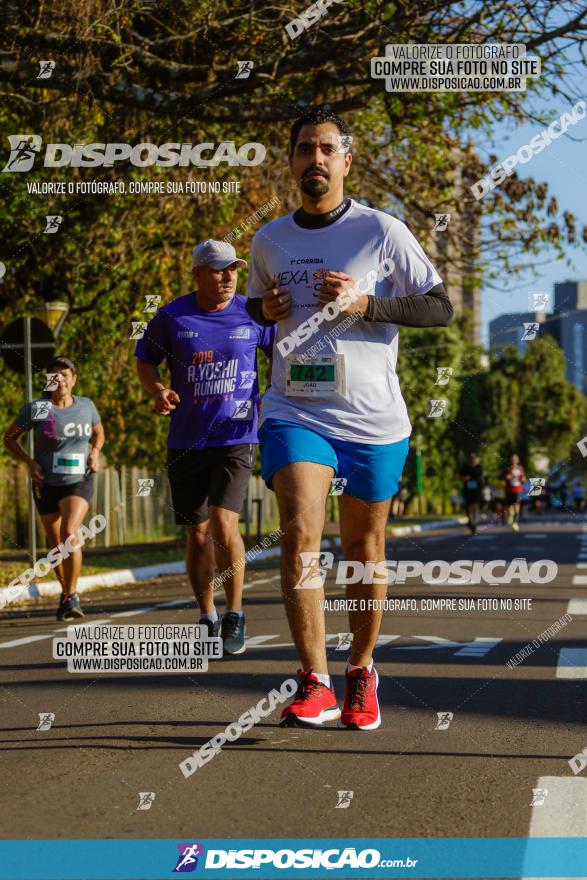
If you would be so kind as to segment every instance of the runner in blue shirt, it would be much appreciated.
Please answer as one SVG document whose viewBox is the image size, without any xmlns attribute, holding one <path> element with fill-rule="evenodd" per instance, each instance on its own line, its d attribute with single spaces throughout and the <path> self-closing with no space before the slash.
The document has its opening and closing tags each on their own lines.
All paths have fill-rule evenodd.
<svg viewBox="0 0 587 880">
<path fill-rule="evenodd" d="M 244 574 L 244 545 L 237 525 L 254 463 L 257 434 L 259 393 L 257 373 L 257 347 L 271 355 L 275 331 L 254 321 L 245 308 L 245 297 L 236 294 L 238 268 L 248 264 L 237 257 L 233 245 L 209 239 L 194 249 L 192 261 L 196 290 L 165 305 L 150 322 L 136 349 L 138 376 L 144 388 L 153 396 L 157 414 L 170 417 L 167 464 L 176 523 L 187 527 L 186 567 L 201 613 L 200 621 L 206 624 L 210 635 L 222 635 L 224 652 L 234 654 L 244 652 L 246 631 L 242 605 Z M 222 574 L 226 592 L 226 610 L 220 623 L 214 602 L 214 567 Z M 157 368 L 165 358 L 170 374 L 170 385 L 163 384 Z"/>
</svg>

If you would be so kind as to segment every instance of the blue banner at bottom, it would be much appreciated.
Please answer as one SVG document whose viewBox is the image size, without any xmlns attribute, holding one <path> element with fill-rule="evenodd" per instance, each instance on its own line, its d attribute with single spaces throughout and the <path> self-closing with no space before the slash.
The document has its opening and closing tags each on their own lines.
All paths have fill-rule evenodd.
<svg viewBox="0 0 587 880">
<path fill-rule="evenodd" d="M 296 878 L 412 878 L 564 878 L 587 878 L 587 838 L 434 838 L 304 839 L 280 838 L 250 839 L 192 839 L 184 837 L 178 840 L 40 840 L 0 841 L 0 879 L 5 880 L 166 880 L 182 874 L 221 880 L 240 878 L 281 878 L 285 880 Z"/>
</svg>

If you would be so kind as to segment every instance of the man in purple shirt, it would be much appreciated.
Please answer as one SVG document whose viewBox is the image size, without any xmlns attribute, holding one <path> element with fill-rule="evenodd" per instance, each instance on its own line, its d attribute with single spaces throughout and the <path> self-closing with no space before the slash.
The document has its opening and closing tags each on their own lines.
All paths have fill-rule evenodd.
<svg viewBox="0 0 587 880">
<path fill-rule="evenodd" d="M 149 323 L 142 339 L 136 344 L 138 378 L 154 400 L 157 414 L 170 417 L 167 464 L 176 523 L 187 527 L 186 567 L 201 613 L 200 622 L 205 623 L 211 636 L 222 635 L 224 653 L 235 654 L 244 652 L 246 628 L 241 602 L 244 577 L 244 545 L 237 525 L 254 463 L 258 416 L 257 347 L 270 356 L 276 330 L 256 323 L 245 309 L 245 297 L 236 294 L 238 268 L 248 264 L 237 257 L 233 245 L 208 239 L 194 249 L 192 263 L 196 290 L 163 306 Z M 226 610 L 220 623 L 214 604 L 214 568 L 222 574 L 226 592 Z M 165 358 L 170 374 L 170 385 L 163 384 L 157 368 Z"/>
</svg>

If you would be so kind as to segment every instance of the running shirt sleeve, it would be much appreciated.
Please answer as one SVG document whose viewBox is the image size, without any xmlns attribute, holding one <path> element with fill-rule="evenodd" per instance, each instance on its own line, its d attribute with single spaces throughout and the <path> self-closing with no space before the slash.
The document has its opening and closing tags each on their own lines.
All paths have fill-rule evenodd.
<svg viewBox="0 0 587 880">
<path fill-rule="evenodd" d="M 404 223 L 396 220 L 388 229 L 383 245 L 382 254 L 382 265 L 386 268 L 385 276 L 393 287 L 394 296 L 408 296 L 416 294 L 424 294 L 443 282 L 441 278 L 417 240 Z"/>
<path fill-rule="evenodd" d="M 101 419 L 97 409 L 93 401 L 88 398 L 88 402 L 90 411 L 90 417 L 92 428 L 101 423 Z"/>
<path fill-rule="evenodd" d="M 168 350 L 167 341 L 166 314 L 164 310 L 160 310 L 151 320 L 148 324 L 143 336 L 137 343 L 135 351 L 135 357 L 154 366 L 158 366 L 165 358 Z"/>
<path fill-rule="evenodd" d="M 439 275 L 415 237 L 401 221 L 395 221 L 389 228 L 383 244 L 381 263 L 387 279 L 393 290 L 393 295 L 382 297 L 369 296 L 365 319 L 369 321 L 394 323 L 398 325 L 427 327 L 436 326 L 447 326 L 452 319 L 453 309 Z"/>
<path fill-rule="evenodd" d="M 16 425 L 24 431 L 29 431 L 33 427 L 32 414 L 32 404 L 29 402 L 23 406 L 15 418 Z"/>
<path fill-rule="evenodd" d="M 272 356 L 275 337 L 277 332 L 275 326 L 263 327 L 259 335 L 259 346 L 266 356 L 270 358 Z"/>
<path fill-rule="evenodd" d="M 247 298 L 252 299 L 261 299 L 267 286 L 271 280 L 271 276 L 267 267 L 264 259 L 262 239 L 258 232 L 254 237 L 251 243 L 249 271 L 247 290 Z"/>
</svg>

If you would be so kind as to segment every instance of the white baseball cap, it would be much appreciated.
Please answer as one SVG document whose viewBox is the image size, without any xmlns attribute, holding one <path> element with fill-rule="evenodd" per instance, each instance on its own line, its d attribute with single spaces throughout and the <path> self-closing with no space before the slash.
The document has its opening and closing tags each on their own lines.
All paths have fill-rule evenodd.
<svg viewBox="0 0 587 880">
<path fill-rule="evenodd" d="M 192 266 L 197 267 L 206 265 L 216 270 L 221 270 L 232 264 L 236 263 L 239 267 L 246 268 L 247 262 L 237 257 L 236 252 L 233 245 L 223 241 L 211 240 L 206 240 L 194 248 L 192 256 Z"/>
</svg>

